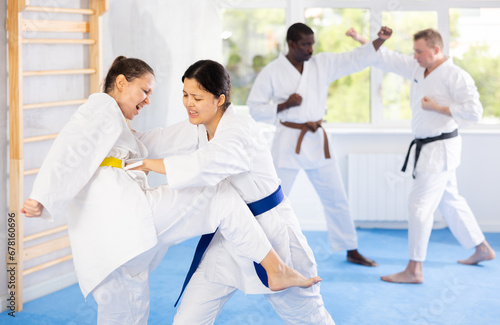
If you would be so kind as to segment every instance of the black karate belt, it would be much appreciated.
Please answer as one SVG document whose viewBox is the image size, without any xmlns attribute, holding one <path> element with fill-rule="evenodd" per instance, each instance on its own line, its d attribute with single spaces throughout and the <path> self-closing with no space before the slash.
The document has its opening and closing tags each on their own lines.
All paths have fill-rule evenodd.
<svg viewBox="0 0 500 325">
<path fill-rule="evenodd" d="M 202 235 L 196 248 L 192 263 L 184 281 L 180 294 L 174 306 L 176 307 L 186 287 L 196 270 L 201 261 L 202 258 L 217 230 L 213 233 Z M 268 196 L 257 201 L 247 204 L 253 215 L 256 216 L 268 211 L 280 204 L 284 198 L 284 196 L 280 185 L 277 190 Z M 267 274 L 263 266 L 259 263 L 254 262 L 254 267 L 259 278 L 264 285 L 268 288 L 268 279 Z"/>
<path fill-rule="evenodd" d="M 458 132 L 459 131 L 455 130 L 454 131 L 447 133 L 442 133 L 442 134 L 438 136 L 425 138 L 421 139 L 417 139 L 417 138 L 412 141 L 410 145 L 401 171 L 405 173 L 407 165 L 409 158 L 410 152 L 413 145 L 416 144 L 414 164 L 413 173 L 412 171 L 412 176 L 415 180 L 415 171 L 418 159 L 423 145 L 429 143 L 436 141 L 441 140 L 449 139 L 458 136 Z"/>
</svg>

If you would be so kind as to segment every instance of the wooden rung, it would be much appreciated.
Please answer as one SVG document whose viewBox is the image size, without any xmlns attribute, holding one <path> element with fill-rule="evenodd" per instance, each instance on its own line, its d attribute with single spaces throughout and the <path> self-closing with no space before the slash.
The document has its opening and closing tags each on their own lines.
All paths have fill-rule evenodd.
<svg viewBox="0 0 500 325">
<path fill-rule="evenodd" d="M 24 176 L 34 175 L 38 173 L 40 169 L 41 168 L 37 168 L 35 169 L 25 170 L 23 174 L 24 174 Z"/>
<path fill-rule="evenodd" d="M 62 32 L 85 33 L 89 33 L 89 23 L 82 21 L 70 21 L 48 20 L 36 20 L 22 19 L 22 31 L 37 32 Z"/>
<path fill-rule="evenodd" d="M 28 143 L 44 141 L 54 139 L 56 138 L 58 134 L 51 134 L 47 135 L 31 137 L 24 138 L 24 143 Z"/>
<path fill-rule="evenodd" d="M 55 252 L 64 248 L 70 247 L 70 241 L 68 236 L 65 236 L 58 238 L 39 244 L 29 247 L 25 247 L 23 251 L 24 261 L 39 257 L 43 255 Z"/>
<path fill-rule="evenodd" d="M 45 39 L 23 38 L 22 42 L 25 44 L 77 44 L 92 45 L 96 43 L 97 42 L 93 39 Z"/>
<path fill-rule="evenodd" d="M 31 268 L 27 269 L 23 271 L 23 276 L 26 276 L 33 273 L 50 267 L 61 263 L 72 259 L 72 255 L 68 255 L 63 257 L 47 262 Z"/>
<path fill-rule="evenodd" d="M 75 100 L 59 101 L 53 102 L 37 103 L 33 104 L 29 104 L 23 105 L 23 109 L 27 110 L 30 109 L 35 109 L 51 107 L 63 106 L 67 106 L 80 105 L 86 102 L 88 100 L 86 99 L 79 99 Z"/>
<path fill-rule="evenodd" d="M 37 12 L 44 12 L 59 13 L 76 14 L 89 15 L 93 15 L 94 11 L 90 9 L 80 9 L 66 8 L 46 7 L 32 6 L 28 6 L 26 7 L 25 7 L 24 11 Z"/>
<path fill-rule="evenodd" d="M 64 231 L 68 229 L 68 227 L 67 225 L 63 225 L 63 226 L 56 227 L 48 230 L 37 233 L 27 236 L 24 237 L 23 240 L 25 243 L 29 241 L 41 238 L 58 233 Z"/>
<path fill-rule="evenodd" d="M 96 73 L 96 69 L 67 69 L 65 70 L 54 70 L 32 71 L 25 71 L 23 72 L 23 76 L 35 76 L 54 75 L 58 75 L 79 74 L 92 74 Z"/>
</svg>

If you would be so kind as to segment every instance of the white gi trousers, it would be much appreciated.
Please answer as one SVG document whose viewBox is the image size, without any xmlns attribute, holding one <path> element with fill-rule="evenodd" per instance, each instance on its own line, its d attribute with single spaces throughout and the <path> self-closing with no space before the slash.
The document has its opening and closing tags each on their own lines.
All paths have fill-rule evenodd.
<svg viewBox="0 0 500 325">
<path fill-rule="evenodd" d="M 423 262 L 426 257 L 428 243 L 432 229 L 435 210 L 438 208 L 446 221 L 451 232 L 462 246 L 467 249 L 472 248 L 483 242 L 485 238 L 469 206 L 466 201 L 458 192 L 456 174 L 456 169 L 437 172 L 425 172 L 419 171 L 413 181 L 411 191 L 409 197 L 409 224 L 408 228 L 409 236 L 409 259 L 414 261 Z"/>
<path fill-rule="evenodd" d="M 336 251 L 357 249 L 358 243 L 354 222 L 350 213 L 348 200 L 340 173 L 338 165 L 335 159 L 331 159 L 333 163 L 316 169 L 306 169 L 304 170 L 315 189 L 323 205 L 330 242 L 333 250 Z M 280 168 L 276 167 L 277 174 L 281 181 L 282 190 L 286 196 L 289 196 L 291 190 L 299 170 L 299 169 Z"/>
<path fill-rule="evenodd" d="M 98 304 L 98 325 L 147 324 L 149 312 L 149 289 L 148 280 L 149 274 L 161 261 L 169 247 L 184 240 L 204 234 L 213 232 L 217 229 L 236 249 L 237 253 L 254 260 L 259 264 L 268 253 L 272 247 L 260 226 L 244 202 L 234 188 L 227 181 L 223 181 L 214 187 L 198 187 L 179 190 L 173 190 L 166 186 L 162 186 L 145 191 L 153 212 L 153 217 L 158 237 L 158 244 L 153 248 L 129 261 L 113 272 L 93 290 L 93 294 Z"/>
<path fill-rule="evenodd" d="M 236 292 L 237 288 L 213 282 L 207 281 L 208 263 L 214 263 L 204 258 L 201 262 L 186 288 L 182 302 L 174 319 L 174 325 L 204 325 L 213 324 L 228 299 Z M 335 324 L 332 318 L 325 308 L 323 300 L 320 294 L 320 283 L 307 288 L 292 287 L 280 292 L 264 295 L 275 311 L 286 324 L 333 325 Z M 288 228 L 290 239 L 291 261 L 290 266 L 306 277 L 309 278 L 317 275 L 317 267 L 305 252 L 297 238 L 294 231 Z M 242 325 L 259 323 L 259 310 L 255 309 L 253 313 L 235 321 Z M 243 321 L 249 323 L 241 323 Z"/>
</svg>

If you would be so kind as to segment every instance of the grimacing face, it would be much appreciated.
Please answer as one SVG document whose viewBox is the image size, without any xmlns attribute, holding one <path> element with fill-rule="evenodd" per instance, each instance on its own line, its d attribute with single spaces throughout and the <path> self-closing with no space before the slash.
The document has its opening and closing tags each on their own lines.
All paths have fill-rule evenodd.
<svg viewBox="0 0 500 325">
<path fill-rule="evenodd" d="M 155 85 L 155 78 L 151 73 L 147 73 L 142 76 L 131 81 L 127 81 L 123 75 L 118 76 L 116 82 L 115 89 L 118 89 L 114 93 L 114 97 L 126 119 L 131 120 L 136 116 L 143 107 L 150 104 L 150 96 L 152 95 Z"/>
<path fill-rule="evenodd" d="M 183 99 L 183 103 L 188 113 L 189 121 L 193 124 L 197 125 L 201 124 L 206 125 L 210 125 L 219 119 L 222 111 L 217 108 L 224 103 L 225 97 L 222 95 L 217 97 L 203 88 L 196 79 L 184 78 Z"/>
</svg>

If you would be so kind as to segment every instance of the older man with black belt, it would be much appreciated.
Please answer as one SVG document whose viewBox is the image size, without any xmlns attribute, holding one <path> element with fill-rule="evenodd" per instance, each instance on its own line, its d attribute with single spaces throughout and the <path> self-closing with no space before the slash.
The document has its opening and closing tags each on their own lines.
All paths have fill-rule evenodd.
<svg viewBox="0 0 500 325">
<path fill-rule="evenodd" d="M 457 261 L 464 264 L 474 264 L 495 258 L 495 253 L 486 240 L 467 202 L 458 192 L 456 174 L 456 169 L 459 165 L 462 145 L 457 129 L 462 126 L 473 124 L 480 120 L 483 110 L 474 81 L 469 74 L 454 64 L 451 58 L 445 56 L 442 51 L 443 43 L 441 36 L 436 30 L 428 29 L 415 33 L 414 38 L 414 56 L 401 55 L 382 46 L 378 52 L 380 60 L 374 65 L 386 71 L 399 74 L 411 81 L 410 102 L 412 113 L 412 130 L 415 136 L 410 146 L 403 169 L 405 171 L 412 145 L 416 145 L 413 168 L 413 182 L 409 200 L 409 263 L 404 271 L 381 277 L 384 281 L 400 283 L 423 283 L 423 262 L 426 256 L 427 247 L 432 228 L 434 211 L 439 208 L 453 234 L 464 248 L 475 248 L 475 253 L 467 259 Z"/>
</svg>

